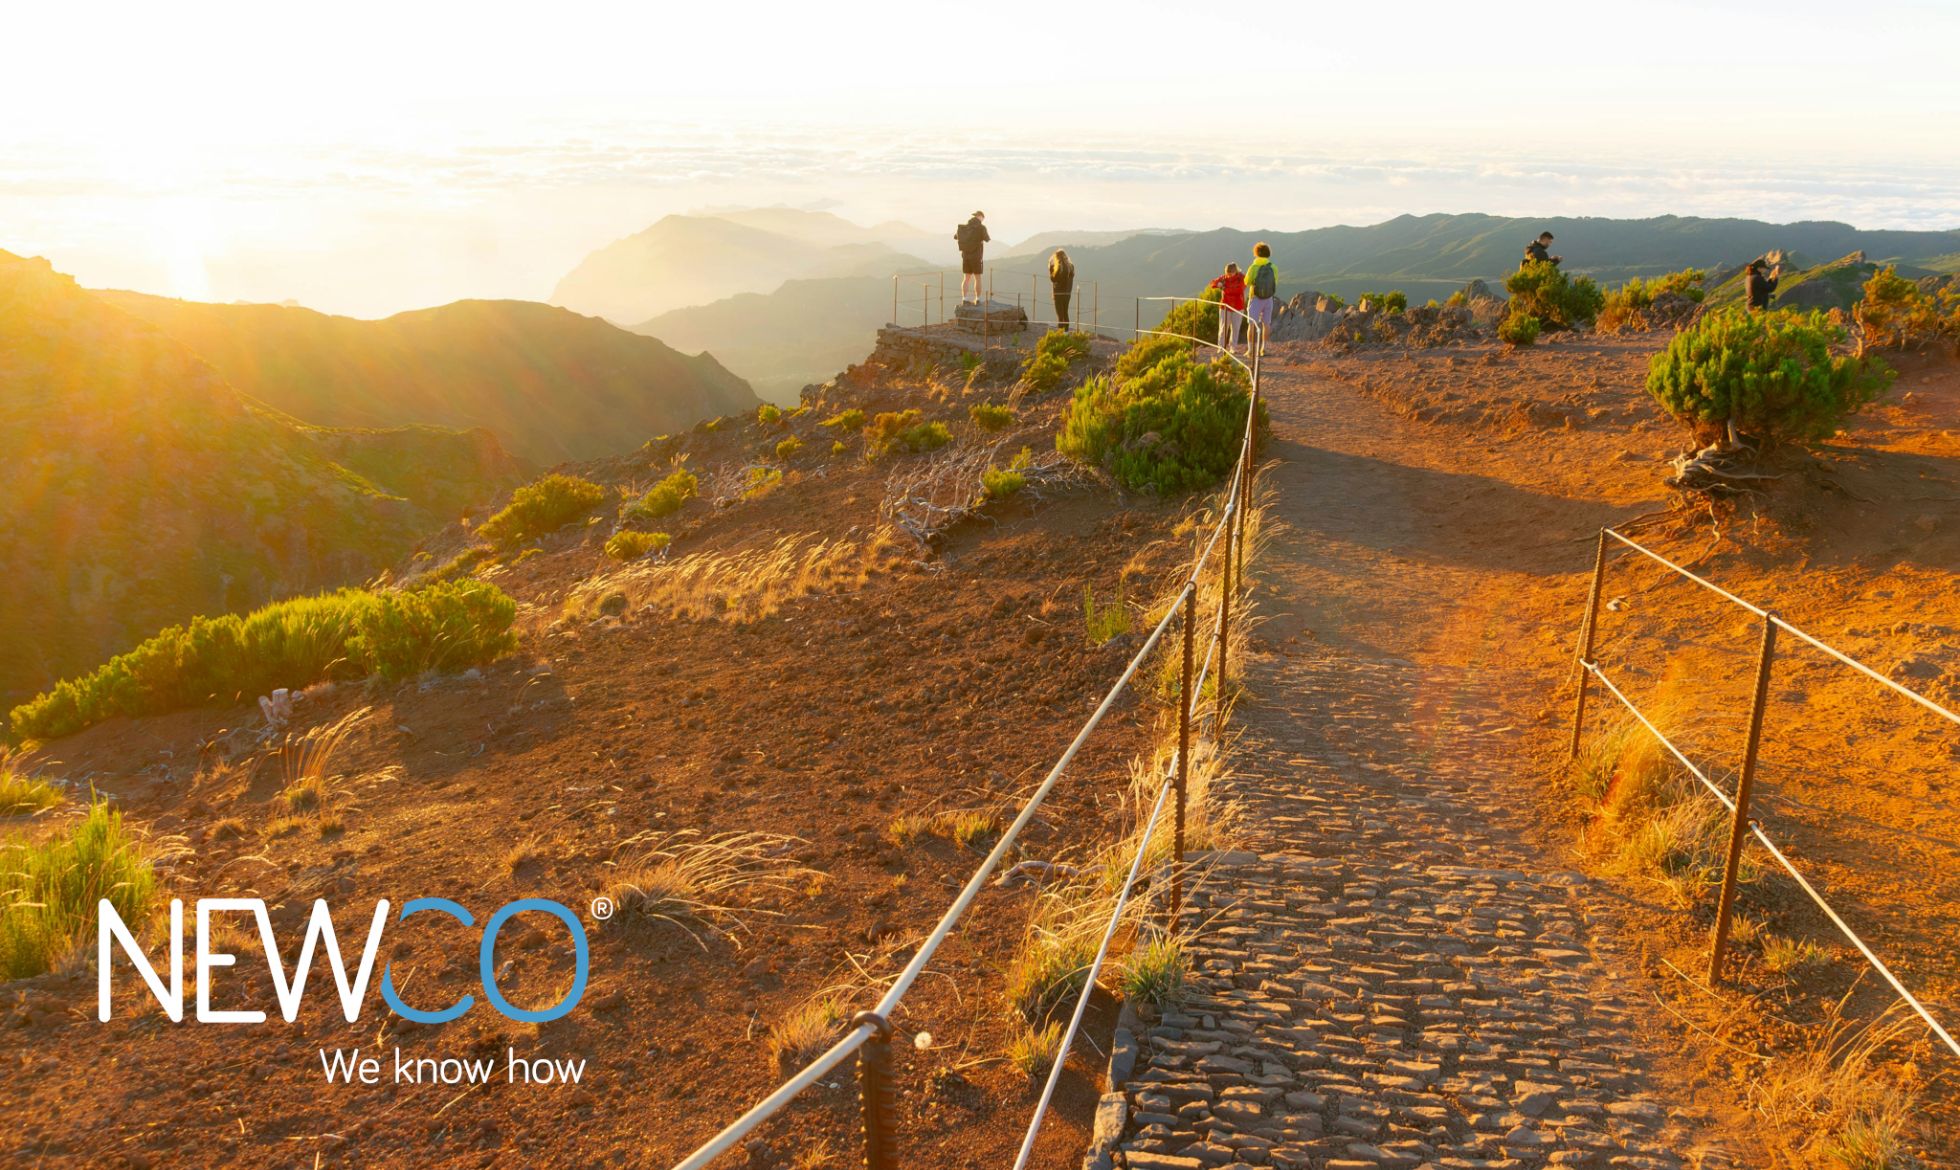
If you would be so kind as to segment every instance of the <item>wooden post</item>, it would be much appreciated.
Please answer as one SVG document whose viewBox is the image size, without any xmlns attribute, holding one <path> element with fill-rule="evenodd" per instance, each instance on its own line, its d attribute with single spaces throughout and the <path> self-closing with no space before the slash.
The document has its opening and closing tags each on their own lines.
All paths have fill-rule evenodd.
<svg viewBox="0 0 1960 1170">
<path fill-rule="evenodd" d="M 1582 646 L 1578 656 L 1580 668 L 1579 686 L 1575 702 L 1573 725 L 1569 746 L 1568 760 L 1576 760 L 1580 746 L 1595 645 L 1597 618 L 1602 593 L 1608 535 L 1603 527 L 1598 538 L 1595 566 L 1581 640 Z"/>
<path fill-rule="evenodd" d="M 1711 951 L 1708 978 L 1712 985 L 1723 980 L 1725 953 L 1729 934 L 1741 853 L 1749 828 L 1749 810 L 1776 644 L 1778 626 L 1773 615 L 1765 615 L 1763 636 L 1742 766 L 1739 778 Z"/>
</svg>

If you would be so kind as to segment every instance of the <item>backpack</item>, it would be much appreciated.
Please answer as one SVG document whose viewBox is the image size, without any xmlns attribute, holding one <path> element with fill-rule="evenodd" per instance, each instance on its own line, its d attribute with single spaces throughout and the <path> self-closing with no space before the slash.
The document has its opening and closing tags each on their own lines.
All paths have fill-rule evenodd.
<svg viewBox="0 0 1960 1170">
<path fill-rule="evenodd" d="M 960 224 L 957 228 L 954 236 L 960 251 L 965 252 L 973 250 L 979 243 L 975 238 L 975 224 L 970 220 Z"/>
<path fill-rule="evenodd" d="M 1254 271 L 1251 288 L 1252 296 L 1258 299 L 1269 299 L 1276 296 L 1276 276 L 1274 266 L 1269 263 L 1257 265 Z"/>
</svg>

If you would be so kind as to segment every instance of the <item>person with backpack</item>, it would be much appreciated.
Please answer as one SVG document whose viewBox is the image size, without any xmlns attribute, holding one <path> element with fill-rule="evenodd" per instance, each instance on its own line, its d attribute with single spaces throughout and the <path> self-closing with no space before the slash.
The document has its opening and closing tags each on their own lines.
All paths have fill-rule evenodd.
<svg viewBox="0 0 1960 1170">
<path fill-rule="evenodd" d="M 1058 328 L 1064 331 L 1068 330 L 1070 322 L 1070 306 L 1075 273 L 1072 263 L 1065 250 L 1057 249 L 1051 256 L 1049 272 Z"/>
<path fill-rule="evenodd" d="M 1534 263 L 1549 263 L 1555 266 L 1561 263 L 1561 257 L 1549 254 L 1548 246 L 1554 239 L 1553 233 L 1545 230 L 1533 241 L 1526 245 L 1520 267 L 1526 267 Z"/>
<path fill-rule="evenodd" d="M 1256 346 L 1261 353 L 1274 318 L 1277 289 L 1276 270 L 1272 263 L 1270 246 L 1264 242 L 1255 243 L 1255 258 L 1246 273 L 1246 282 L 1250 295 L 1248 310 L 1252 322 L 1256 329 L 1254 336 L 1248 339 L 1248 347 Z"/>
<path fill-rule="evenodd" d="M 1218 319 L 1218 347 L 1229 352 L 1236 351 L 1244 329 L 1242 323 L 1246 309 L 1246 280 L 1236 263 L 1228 263 L 1222 276 L 1212 279 L 1207 288 L 1220 292 Z"/>
<path fill-rule="evenodd" d="M 1781 269 L 1779 262 L 1767 276 L 1763 272 L 1765 261 L 1758 257 L 1747 264 L 1744 276 L 1747 304 L 1750 310 L 1769 310 L 1771 297 L 1780 281 Z"/>
<path fill-rule="evenodd" d="M 976 303 L 980 301 L 983 287 L 981 278 L 984 273 L 984 245 L 991 240 L 984 222 L 984 212 L 976 210 L 969 220 L 957 227 L 954 237 L 961 255 L 962 277 L 961 294 L 963 303 Z"/>
</svg>

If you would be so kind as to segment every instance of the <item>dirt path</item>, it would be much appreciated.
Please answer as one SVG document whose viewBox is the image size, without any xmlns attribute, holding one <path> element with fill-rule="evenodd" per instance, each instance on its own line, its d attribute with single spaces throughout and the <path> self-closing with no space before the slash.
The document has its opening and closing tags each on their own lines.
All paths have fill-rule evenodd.
<svg viewBox="0 0 1960 1170">
<path fill-rule="evenodd" d="M 1572 602 L 1586 534 L 1627 511 L 1626 505 L 1537 494 L 1477 473 L 1484 452 L 1389 414 L 1376 400 L 1282 363 L 1270 369 L 1278 529 L 1260 564 L 1259 615 L 1232 792 L 1244 807 L 1246 852 L 1227 856 L 1193 897 L 1195 913 L 1212 916 L 1196 957 L 1199 991 L 1183 1013 L 1162 1018 L 1131 1086 L 1129 1166 L 1418 1167 L 1731 1165 L 1666 1056 L 1679 1043 L 1654 1023 L 1632 966 L 1590 922 L 1582 878 L 1537 836 L 1535 759 L 1557 731 L 1545 704 L 1570 631 L 1548 619 Z"/>
</svg>

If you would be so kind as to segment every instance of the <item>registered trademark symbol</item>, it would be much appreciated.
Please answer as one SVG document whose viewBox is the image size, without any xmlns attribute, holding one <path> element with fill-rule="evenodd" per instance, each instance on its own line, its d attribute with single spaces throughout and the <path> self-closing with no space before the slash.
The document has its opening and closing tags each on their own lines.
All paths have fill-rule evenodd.
<svg viewBox="0 0 1960 1170">
<path fill-rule="evenodd" d="M 593 900 L 590 907 L 591 914 L 594 919 L 602 922 L 610 919 L 615 911 L 614 901 L 609 897 L 601 896 Z"/>
</svg>

